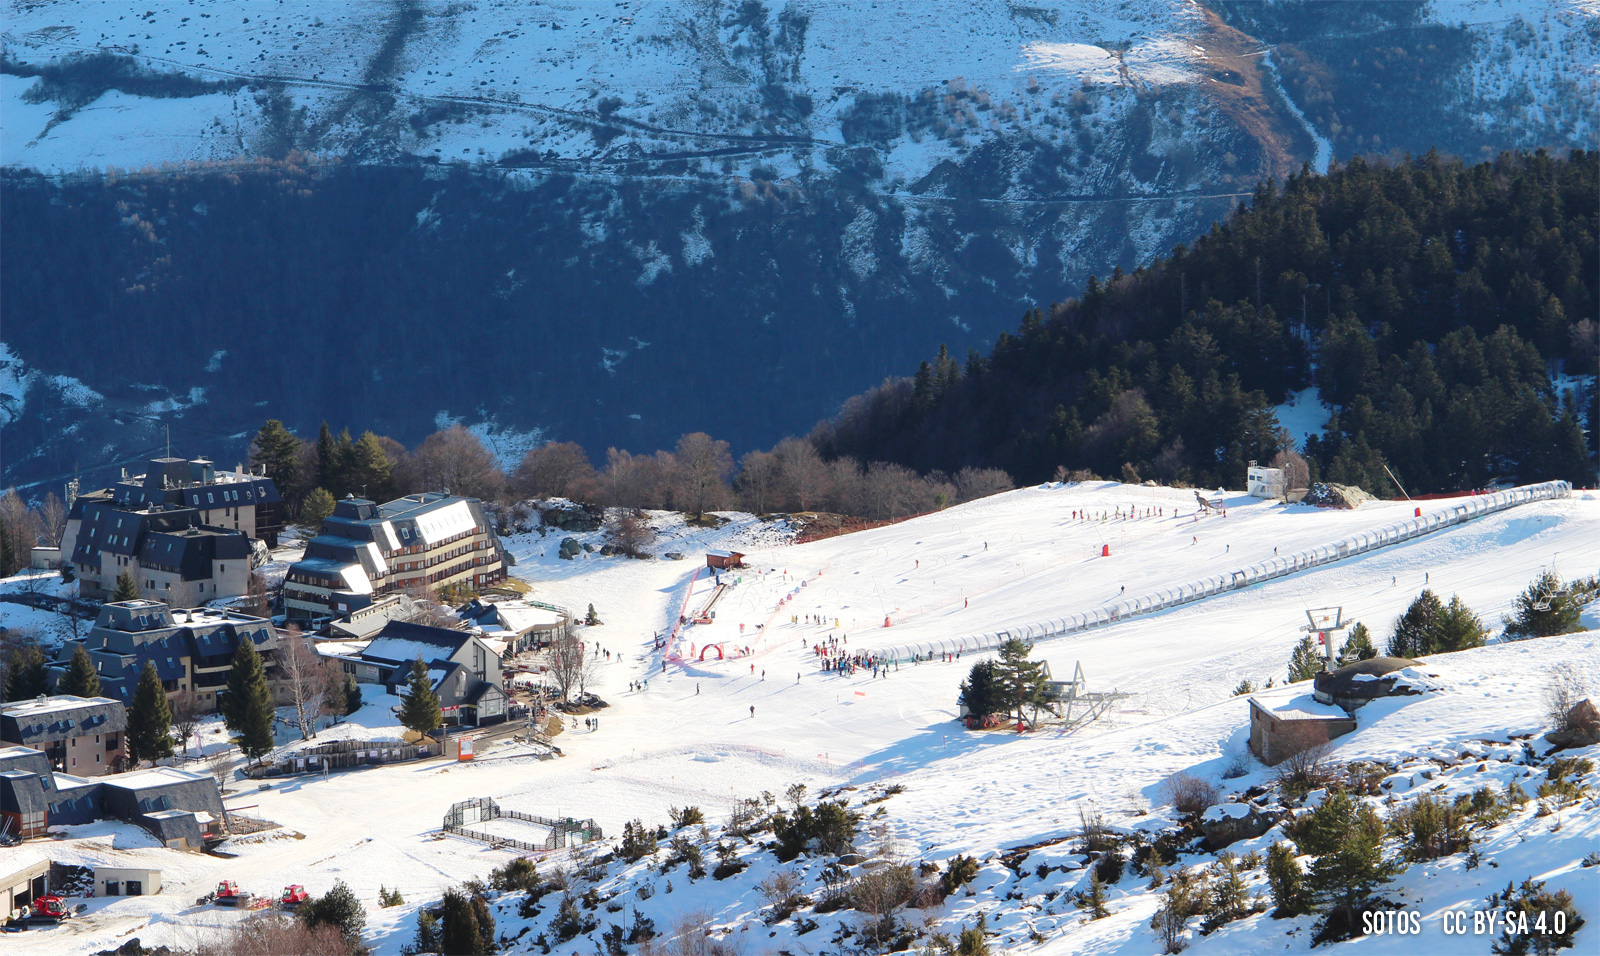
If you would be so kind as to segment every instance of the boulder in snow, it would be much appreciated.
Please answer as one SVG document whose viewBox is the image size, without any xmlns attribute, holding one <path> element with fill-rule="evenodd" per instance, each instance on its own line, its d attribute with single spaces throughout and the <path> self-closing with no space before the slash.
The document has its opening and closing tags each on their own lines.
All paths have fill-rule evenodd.
<svg viewBox="0 0 1600 956">
<path fill-rule="evenodd" d="M 1200 825 L 1209 847 L 1218 851 L 1240 840 L 1258 837 L 1266 833 L 1276 822 L 1276 818 L 1249 804 L 1232 803 L 1214 805 L 1205 811 Z"/>
</svg>

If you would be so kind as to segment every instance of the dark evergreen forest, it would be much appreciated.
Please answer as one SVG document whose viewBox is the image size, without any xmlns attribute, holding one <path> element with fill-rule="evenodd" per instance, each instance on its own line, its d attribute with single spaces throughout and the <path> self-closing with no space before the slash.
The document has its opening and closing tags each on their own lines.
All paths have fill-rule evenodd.
<svg viewBox="0 0 1600 956">
<path fill-rule="evenodd" d="M 1287 444 L 1270 411 L 1291 390 L 1315 384 L 1337 414 L 1305 450 L 1314 479 L 1357 484 L 1383 496 L 1398 494 L 1383 465 L 1413 494 L 1479 488 L 1496 479 L 1593 481 L 1595 405 L 1598 153 L 1577 151 L 1560 158 L 1540 151 L 1473 165 L 1433 155 L 1386 164 L 1357 159 L 1322 176 L 1304 172 L 1281 184 L 1268 184 L 1207 235 L 1132 273 L 1090 279 L 1082 297 L 1026 314 L 1015 334 L 1003 332 L 989 356 L 970 351 L 963 363 L 943 350 L 910 379 L 893 380 L 853 400 L 811 436 L 823 454 L 892 461 L 919 468 L 1001 467 L 1025 483 L 1080 469 L 1111 477 L 1238 485 L 1247 459 L 1269 460 Z M 1563 387 L 1568 375 L 1588 376 L 1586 388 Z"/>
</svg>

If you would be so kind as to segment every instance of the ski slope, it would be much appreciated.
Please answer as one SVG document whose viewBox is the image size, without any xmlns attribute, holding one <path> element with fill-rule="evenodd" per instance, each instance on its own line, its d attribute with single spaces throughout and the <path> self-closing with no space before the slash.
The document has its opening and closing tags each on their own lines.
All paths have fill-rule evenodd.
<svg viewBox="0 0 1600 956">
<path fill-rule="evenodd" d="M 876 530 L 795 546 L 786 527 L 735 514 L 721 529 L 693 529 L 666 515 L 657 552 L 684 551 L 686 561 L 555 557 L 563 532 L 506 539 L 534 596 L 583 611 L 591 601 L 604 624 L 579 632 L 611 653 L 596 688 L 611 703 L 594 732 L 575 722 L 556 740 L 568 756 L 543 762 L 511 747 L 490 750 L 470 766 L 437 761 L 243 786 L 227 802 L 284 827 L 225 847 L 233 860 L 153 848 L 137 829 L 109 825 L 48 847 L 75 860 L 139 860 L 164 868 L 168 885 L 159 897 L 91 900 L 87 918 L 52 932 L 7 937 L 8 954 L 88 954 L 135 935 L 146 944 L 190 945 L 204 929 L 239 917 L 191 904 L 221 878 L 267 894 L 295 882 L 318 894 L 344 879 L 369 906 L 369 942 L 388 955 L 410 940 L 417 906 L 512 856 L 437 832 L 451 802 L 488 795 L 507 808 L 547 816 L 593 817 L 612 835 L 628 820 L 663 821 L 672 806 L 698 805 L 717 823 L 737 799 L 803 782 L 812 788 L 902 782 L 908 792 L 887 802 L 894 832 L 910 856 L 981 855 L 1055 835 L 1076 822 L 1076 804 L 1091 798 L 1114 810 L 1133 798 L 1156 803 L 1162 782 L 1179 770 L 1214 775 L 1242 745 L 1246 705 L 1229 694 L 1241 678 L 1280 680 L 1307 607 L 1338 603 L 1381 638 L 1425 581 L 1445 598 L 1457 592 L 1492 626 L 1532 576 L 1555 562 L 1566 576 L 1593 573 L 1600 560 L 1600 502 L 1592 492 L 1522 506 L 1383 550 L 1036 648 L 1060 677 L 1082 661 L 1091 689 L 1129 692 L 1119 709 L 1075 735 L 967 734 L 954 721 L 956 688 L 973 661 L 903 663 L 881 678 L 824 674 L 807 646 L 833 633 L 857 643 L 878 637 L 887 612 L 894 631 L 989 630 L 1068 604 L 1103 600 L 1126 583 L 1130 590 L 1369 528 L 1411 514 L 1406 504 L 1381 503 L 1342 513 L 1230 497 L 1227 516 L 1194 520 L 1192 492 L 1099 483 L 1023 489 Z M 1416 753 L 1533 728 L 1543 667 L 1563 658 L 1593 666 L 1598 637 L 1592 634 L 1485 648 L 1437 664 L 1453 694 L 1411 703 L 1339 743 L 1342 755 Z M 1041 925 L 1051 952 L 1150 951 L 1138 899 L 1127 900 L 1121 921 L 1077 930 L 1071 911 Z M 709 586 L 701 555 L 710 548 L 741 549 L 755 568 L 733 575 L 714 623 L 681 631 L 676 662 L 654 643 Z M 718 921 L 746 924 L 758 905 L 749 880 L 682 886 L 650 901 L 664 928 L 675 913 L 704 905 Z M 1179 510 L 1180 516 L 1073 523 L 1072 512 L 1115 510 Z M 981 893 L 939 916 L 956 923 L 999 901 Z M 696 660 L 706 642 L 752 647 L 750 656 Z M 1224 947 L 1209 938 L 1198 952 L 1257 952 L 1254 935 Z M 377 908 L 379 885 L 402 890 L 405 906 Z M 373 701 L 357 723 L 378 728 L 388 701 Z M 829 626 L 789 623 L 790 614 L 827 616 Z M 979 880 L 998 887 L 1003 869 L 995 865 Z M 747 936 L 746 952 L 765 952 L 766 941 Z M 593 952 L 581 936 L 567 952 Z M 1014 935 L 1023 924 L 1013 912 L 1005 924 Z M 801 597 L 776 605 L 802 581 Z"/>
</svg>

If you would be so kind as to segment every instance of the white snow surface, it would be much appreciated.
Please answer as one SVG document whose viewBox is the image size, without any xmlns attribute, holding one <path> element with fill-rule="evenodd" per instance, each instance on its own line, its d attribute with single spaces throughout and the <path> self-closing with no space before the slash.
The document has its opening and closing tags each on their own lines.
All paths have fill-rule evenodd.
<svg viewBox="0 0 1600 956">
<path fill-rule="evenodd" d="M 593 817 L 613 836 L 632 818 L 664 823 L 670 806 L 698 805 L 717 827 L 737 799 L 803 782 L 816 792 L 840 785 L 855 805 L 895 783 L 905 791 L 868 807 L 907 858 L 942 862 L 960 852 L 984 861 L 977 881 L 928 915 L 947 933 L 987 912 L 997 952 L 1150 954 L 1159 948 L 1146 925 L 1156 903 L 1134 876 L 1111 889 L 1111 917 L 1088 924 L 1064 897 L 1045 902 L 1045 889 L 1071 891 L 1084 874 L 1065 843 L 1037 850 L 1017 876 L 996 861 L 999 850 L 1065 838 L 1077 825 L 1079 807 L 1094 802 L 1119 829 L 1171 820 L 1162 786 L 1178 772 L 1213 778 L 1242 758 L 1247 775 L 1221 782 L 1225 796 L 1271 779 L 1269 771 L 1242 757 L 1249 705 L 1230 691 L 1242 679 L 1280 681 L 1307 607 L 1339 603 L 1379 639 L 1422 586 L 1461 597 L 1491 625 L 1557 552 L 1564 574 L 1590 574 L 1600 563 L 1600 502 L 1592 492 L 1522 506 L 1377 552 L 1034 649 L 1062 679 L 1081 661 L 1092 689 L 1130 693 L 1104 718 L 1073 734 L 967 733 L 956 721 L 956 688 L 974 661 L 904 663 L 884 677 L 825 675 L 806 646 L 834 634 L 859 647 L 891 616 L 892 630 L 983 631 L 1156 580 L 1188 579 L 1302 541 L 1340 537 L 1411 514 L 1407 503 L 1380 502 L 1351 511 L 1317 511 L 1228 495 L 1228 516 L 1194 520 L 1191 491 L 1089 483 L 1019 490 L 871 531 L 795 546 L 788 526 L 730 513 L 719 529 L 689 528 L 678 515 L 654 514 L 658 552 L 683 551 L 686 561 L 556 556 L 562 532 L 505 539 L 536 599 L 596 612 L 604 623 L 578 632 L 609 655 L 594 688 L 611 703 L 592 732 L 574 719 L 556 741 L 566 756 L 540 761 L 524 747 L 485 745 L 472 765 L 436 760 L 237 787 L 226 802 L 284 826 L 228 844 L 229 859 L 168 851 L 131 826 L 95 825 L 46 844 L 62 860 L 118 859 L 161 867 L 168 886 L 160 896 L 97 900 L 71 929 L 6 937 L 6 953 L 77 956 L 138 936 L 145 945 L 183 945 L 240 915 L 191 905 L 220 878 L 269 895 L 291 882 L 320 894 L 343 879 L 368 906 L 367 942 L 386 955 L 410 941 L 418 905 L 514 856 L 438 831 L 451 802 L 488 795 L 506 808 L 547 816 Z M 1534 791 L 1511 736 L 1540 732 L 1546 668 L 1567 661 L 1600 685 L 1600 633 L 1593 631 L 1427 658 L 1416 676 L 1431 693 L 1374 702 L 1359 712 L 1357 731 L 1334 742 L 1336 758 L 1391 761 L 1405 777 L 1400 793 L 1519 780 Z M 1466 872 L 1457 857 L 1414 868 L 1389 893 L 1424 912 L 1423 938 L 1369 937 L 1363 953 L 1462 953 L 1437 927 L 1442 908 L 1471 908 L 1507 880 L 1535 876 L 1584 900 L 1600 899 L 1600 870 L 1576 864 L 1600 839 L 1593 799 L 1554 832 L 1528 808 L 1482 838 L 1479 851 L 1501 864 Z M 751 869 L 727 880 L 692 883 L 676 868 L 672 894 L 647 864 L 611 866 L 600 887 L 668 929 L 681 913 L 701 908 L 748 953 L 821 951 L 848 911 L 817 917 L 824 929 L 797 937 L 793 921 L 768 929 L 754 885 L 778 868 L 770 853 L 742 849 Z M 1191 939 L 1194 954 L 1306 950 L 1311 919 L 1271 920 L 1261 915 Z M 653 642 L 709 596 L 703 553 L 712 548 L 744 551 L 751 569 L 726 573 L 715 624 L 687 626 L 663 652 Z M 398 738 L 390 698 L 365 685 L 368 702 L 355 719 L 318 737 Z M 1073 511 L 1176 509 L 1178 517 L 1073 522 Z M 495 910 L 502 934 L 515 935 L 522 924 L 512 902 Z M 401 889 L 406 905 L 379 909 L 378 886 Z M 513 950 L 523 953 L 554 911 L 550 905 Z M 599 933 L 558 948 L 563 953 L 593 953 Z M 1263 691 L 1264 702 L 1302 695 L 1302 685 Z M 708 643 L 725 648 L 728 660 L 694 660 Z M 1041 880 L 1032 875 L 1037 863 L 1071 867 Z M 1459 760 L 1464 750 L 1484 757 L 1486 772 Z M 827 619 L 828 625 L 790 624 L 790 614 Z M 820 861 L 796 863 L 814 883 Z M 1265 849 L 1272 833 L 1233 850 Z M 207 725 L 204 745 L 215 748 L 219 728 Z M 1596 940 L 1592 918 L 1579 947 Z M 597 545 L 599 532 L 571 536 Z M 0 604 L 6 624 L 18 605 Z M 1488 952 L 1486 938 L 1464 951 Z"/>
<path fill-rule="evenodd" d="M 771 3 L 752 20 L 736 5 L 689 1 L 527 5 L 519 0 L 424 4 L 409 14 L 405 5 L 156 0 L 137 8 L 101 2 L 48 3 L 8 0 L 3 35 L 10 57 L 36 66 L 103 51 L 131 57 L 146 70 L 215 84 L 279 82 L 319 133 L 318 152 L 337 155 L 362 143 L 361 91 L 378 84 L 402 100 L 401 116 L 437 108 L 446 113 L 420 131 L 400 130 L 402 148 L 450 161 L 492 161 L 517 150 L 550 150 L 565 158 L 593 158 L 609 148 L 589 134 L 588 120 L 625 121 L 619 145 L 664 138 L 698 150 L 773 132 L 760 122 L 766 91 L 776 82 L 813 100 L 808 115 L 783 120 L 791 154 L 765 157 L 787 177 L 809 163 L 806 137 L 821 146 L 842 142 L 841 118 L 860 94 L 972 88 L 1010 113 L 1034 95 L 1069 94 L 1086 84 L 1159 85 L 1196 82 L 1202 14 L 1180 0 L 1124 0 L 1114 6 L 1085 0 L 1043 0 L 1029 7 L 996 0 L 926 0 L 916 3 L 843 4 L 814 0 Z M 271 123 L 251 85 L 151 99 L 111 90 L 73 111 L 30 100 L 33 76 L 0 77 L 0 139 L 3 163 L 56 171 L 112 165 L 127 168 L 252 156 Z M 918 165 L 923 174 L 941 157 L 931 150 Z"/>
</svg>

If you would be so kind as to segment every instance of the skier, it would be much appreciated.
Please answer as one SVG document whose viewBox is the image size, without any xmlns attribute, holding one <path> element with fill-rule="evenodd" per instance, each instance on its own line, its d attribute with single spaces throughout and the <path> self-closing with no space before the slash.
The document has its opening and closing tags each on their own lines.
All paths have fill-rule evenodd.
<svg viewBox="0 0 1600 956">
<path fill-rule="evenodd" d="M 755 709 L 753 705 L 751 705 L 750 708 L 750 716 L 752 720 L 754 716 L 754 709 Z"/>
<path fill-rule="evenodd" d="M 697 681 L 696 688 L 696 695 L 698 696 L 700 693 L 700 685 Z"/>
</svg>

